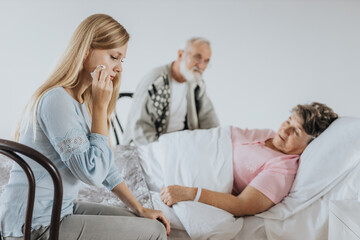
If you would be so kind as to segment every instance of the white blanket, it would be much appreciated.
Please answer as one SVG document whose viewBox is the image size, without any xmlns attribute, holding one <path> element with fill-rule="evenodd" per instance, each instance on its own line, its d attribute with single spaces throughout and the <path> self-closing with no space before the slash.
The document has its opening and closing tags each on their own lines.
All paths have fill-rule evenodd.
<svg viewBox="0 0 360 240">
<path fill-rule="evenodd" d="M 221 127 L 208 130 L 185 131 L 168 134 L 161 136 L 159 141 L 139 148 L 141 162 L 150 190 L 155 191 L 159 191 L 162 187 L 175 184 L 179 185 L 188 186 L 200 187 L 220 192 L 231 193 L 233 182 L 232 151 L 231 136 L 230 127 Z M 241 230 L 243 222 L 243 218 L 235 219 L 232 214 L 217 208 L 197 202 L 188 201 L 178 203 L 173 206 L 174 211 L 191 238 L 194 239 L 232 239 Z"/>
</svg>

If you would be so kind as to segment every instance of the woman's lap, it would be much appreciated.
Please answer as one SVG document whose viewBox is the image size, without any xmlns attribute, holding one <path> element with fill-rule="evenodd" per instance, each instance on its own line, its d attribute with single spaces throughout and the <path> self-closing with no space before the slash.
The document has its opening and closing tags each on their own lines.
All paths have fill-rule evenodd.
<svg viewBox="0 0 360 240">
<path fill-rule="evenodd" d="M 126 209 L 94 203 L 82 202 L 78 202 L 74 204 L 74 214 L 66 217 L 62 220 L 60 227 L 60 239 L 139 239 L 166 239 L 166 232 L 164 226 L 157 221 L 138 217 L 133 213 Z"/>
<path fill-rule="evenodd" d="M 76 215 L 104 215 L 119 216 L 123 216 L 136 217 L 136 215 L 132 212 L 124 208 L 96 203 L 88 202 L 76 202 L 74 203 L 73 214 Z"/>
<path fill-rule="evenodd" d="M 166 239 L 166 234 L 165 227 L 160 222 L 144 218 L 138 217 L 133 213 L 126 209 L 118 207 L 86 202 L 78 202 L 74 204 L 74 213 L 63 218 L 60 224 L 59 239 L 61 240 L 82 239 L 86 240 L 97 239 L 111 240 L 120 239 Z M 49 228 L 47 227 L 32 232 L 32 239 L 44 240 L 49 238 Z"/>
</svg>

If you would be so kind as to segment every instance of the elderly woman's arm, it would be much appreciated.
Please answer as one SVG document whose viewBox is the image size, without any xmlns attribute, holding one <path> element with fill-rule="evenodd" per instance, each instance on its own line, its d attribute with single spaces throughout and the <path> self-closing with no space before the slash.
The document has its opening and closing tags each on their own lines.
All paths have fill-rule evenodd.
<svg viewBox="0 0 360 240">
<path fill-rule="evenodd" d="M 230 194 L 217 192 L 205 189 L 204 188 L 198 201 L 227 211 L 235 216 L 253 215 L 267 210 L 275 205 L 269 198 L 255 188 L 251 186 L 247 186 L 238 196 L 235 196 Z M 162 201 L 169 206 L 181 201 L 192 201 L 196 198 L 197 188 L 179 186 L 177 185 L 171 185 L 173 186 L 168 186 L 162 189 L 161 193 Z"/>
</svg>

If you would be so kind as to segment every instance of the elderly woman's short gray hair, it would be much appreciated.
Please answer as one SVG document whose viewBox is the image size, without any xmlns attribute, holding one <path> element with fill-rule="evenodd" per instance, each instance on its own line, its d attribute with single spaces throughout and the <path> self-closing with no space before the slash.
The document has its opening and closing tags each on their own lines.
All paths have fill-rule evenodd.
<svg viewBox="0 0 360 240">
<path fill-rule="evenodd" d="M 316 102 L 312 102 L 314 103 L 303 105 L 298 105 L 292 109 L 291 113 L 295 113 L 303 119 L 303 127 L 306 133 L 314 137 L 315 138 L 321 134 L 332 122 L 338 118 L 338 114 L 335 113 L 331 108 L 324 104 Z"/>
</svg>

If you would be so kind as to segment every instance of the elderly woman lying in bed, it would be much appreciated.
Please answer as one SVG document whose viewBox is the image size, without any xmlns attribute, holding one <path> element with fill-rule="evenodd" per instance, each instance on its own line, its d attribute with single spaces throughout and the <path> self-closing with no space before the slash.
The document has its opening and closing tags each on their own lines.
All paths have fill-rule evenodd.
<svg viewBox="0 0 360 240">
<path fill-rule="evenodd" d="M 313 103 L 309 105 L 297 105 L 292 111 L 292 115 L 280 127 L 276 133 L 270 130 L 250 130 L 231 127 L 232 156 L 233 164 L 233 185 L 232 194 L 202 189 L 199 187 L 188 187 L 176 185 L 167 186 L 161 189 L 161 199 L 166 205 L 171 206 L 182 201 L 198 201 L 224 210 L 236 216 L 253 215 L 267 210 L 279 202 L 287 195 L 290 190 L 297 171 L 299 157 L 309 143 L 323 132 L 338 116 L 332 109 L 321 103 Z"/>
</svg>

